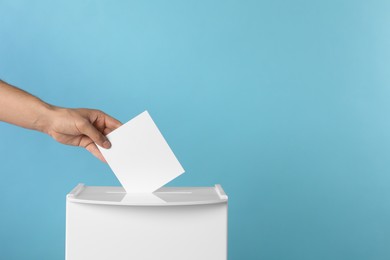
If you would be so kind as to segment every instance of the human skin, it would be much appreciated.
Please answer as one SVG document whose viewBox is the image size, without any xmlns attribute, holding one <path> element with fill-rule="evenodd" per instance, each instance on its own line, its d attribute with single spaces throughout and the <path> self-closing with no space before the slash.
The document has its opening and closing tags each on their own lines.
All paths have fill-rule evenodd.
<svg viewBox="0 0 390 260">
<path fill-rule="evenodd" d="M 0 121 L 6 122 L 12 124 L 25 128 L 42 132 L 47 134 L 60 143 L 68 145 L 84 147 L 96 157 L 102 161 L 106 162 L 103 156 L 97 147 L 98 145 L 104 148 L 109 149 L 111 145 L 106 135 L 120 126 L 121 122 L 99 110 L 82 108 L 65 108 L 52 105 L 47 103 L 25 91 L 0 80 Z"/>
</svg>

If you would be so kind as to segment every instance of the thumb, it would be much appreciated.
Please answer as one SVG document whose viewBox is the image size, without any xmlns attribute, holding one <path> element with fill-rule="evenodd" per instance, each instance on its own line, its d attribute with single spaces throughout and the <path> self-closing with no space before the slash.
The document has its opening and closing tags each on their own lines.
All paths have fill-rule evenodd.
<svg viewBox="0 0 390 260">
<path fill-rule="evenodd" d="M 99 131 L 87 120 L 81 125 L 80 129 L 81 133 L 87 136 L 93 140 L 91 141 L 93 141 L 100 146 L 107 149 L 111 147 L 111 144 L 107 137 L 105 136 Z"/>
</svg>

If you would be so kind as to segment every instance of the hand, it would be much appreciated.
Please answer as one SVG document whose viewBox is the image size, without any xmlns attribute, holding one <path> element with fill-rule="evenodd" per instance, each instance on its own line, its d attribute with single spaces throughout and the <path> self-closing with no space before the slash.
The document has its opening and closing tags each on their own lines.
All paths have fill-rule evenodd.
<svg viewBox="0 0 390 260">
<path fill-rule="evenodd" d="M 84 147 L 95 156 L 104 162 L 105 160 L 96 145 L 96 144 L 104 148 L 110 148 L 111 144 L 105 136 L 106 135 L 121 125 L 119 121 L 98 110 L 88 109 L 70 109 L 57 107 L 46 103 L 38 98 L 25 91 L 0 80 L 0 121 L 6 122 L 26 128 L 35 130 L 47 133 L 59 142 L 64 144 Z"/>
<path fill-rule="evenodd" d="M 112 131 L 121 126 L 121 123 L 117 120 L 98 110 L 88 109 L 73 109 L 54 107 L 51 110 L 50 116 L 46 120 L 46 126 L 43 130 L 57 141 L 63 144 L 84 147 L 96 157 L 105 163 L 106 161 L 96 145 L 96 144 L 107 149 L 111 147 L 111 144 L 105 135 L 109 134 Z"/>
</svg>

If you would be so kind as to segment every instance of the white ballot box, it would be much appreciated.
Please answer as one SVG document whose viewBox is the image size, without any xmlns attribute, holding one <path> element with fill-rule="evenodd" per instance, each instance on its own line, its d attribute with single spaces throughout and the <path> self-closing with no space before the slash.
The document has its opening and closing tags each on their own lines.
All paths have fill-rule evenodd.
<svg viewBox="0 0 390 260">
<path fill-rule="evenodd" d="M 227 260 L 227 229 L 228 219 L 227 206 L 228 198 L 219 184 L 214 187 L 163 187 L 153 193 L 126 193 L 122 187 L 86 186 L 79 184 L 67 195 L 66 210 L 66 260 L 223 260 Z"/>
</svg>

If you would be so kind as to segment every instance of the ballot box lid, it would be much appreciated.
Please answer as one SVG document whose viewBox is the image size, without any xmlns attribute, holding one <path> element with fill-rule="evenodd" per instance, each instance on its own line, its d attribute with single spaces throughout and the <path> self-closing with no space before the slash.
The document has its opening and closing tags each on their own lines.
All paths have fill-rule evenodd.
<svg viewBox="0 0 390 260">
<path fill-rule="evenodd" d="M 112 205 L 133 206 L 170 206 L 193 205 L 227 203 L 228 198 L 220 185 L 218 184 L 213 187 L 163 187 L 152 193 L 127 193 L 121 186 L 86 186 L 83 184 L 78 184 L 67 196 L 67 201 L 79 203 L 98 204 Z"/>
</svg>

